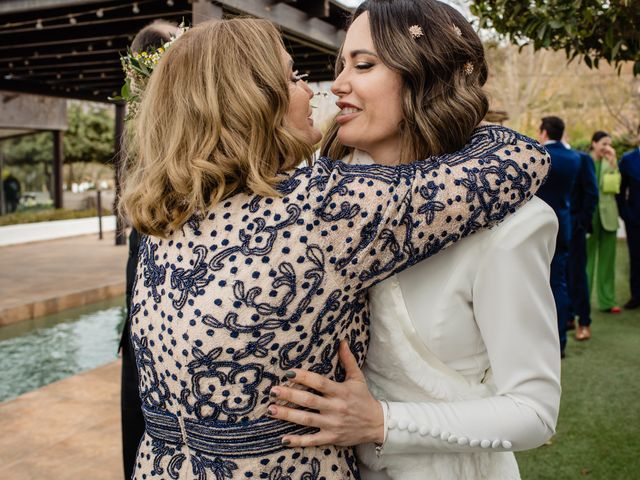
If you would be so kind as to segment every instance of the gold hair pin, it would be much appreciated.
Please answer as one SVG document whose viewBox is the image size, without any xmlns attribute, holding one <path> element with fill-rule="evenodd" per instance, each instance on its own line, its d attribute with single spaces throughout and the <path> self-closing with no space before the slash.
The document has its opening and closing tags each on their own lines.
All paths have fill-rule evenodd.
<svg viewBox="0 0 640 480">
<path fill-rule="evenodd" d="M 468 62 L 464 64 L 463 70 L 466 75 L 470 75 L 472 74 L 474 70 L 474 66 L 473 63 L 469 62 Z"/>
<path fill-rule="evenodd" d="M 424 36 L 424 33 L 422 27 L 418 25 L 411 25 L 413 26 L 409 27 L 409 31 L 411 35 L 414 39 Z"/>
</svg>

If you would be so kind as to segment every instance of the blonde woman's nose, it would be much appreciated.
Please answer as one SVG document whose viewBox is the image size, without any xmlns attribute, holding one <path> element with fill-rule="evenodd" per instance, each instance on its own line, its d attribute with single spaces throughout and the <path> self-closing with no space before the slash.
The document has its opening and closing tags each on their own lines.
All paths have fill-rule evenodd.
<svg viewBox="0 0 640 480">
<path fill-rule="evenodd" d="M 303 88 L 309 97 L 309 99 L 312 99 L 314 95 L 313 91 L 311 89 L 306 82 L 307 81 L 302 81 L 302 84 Z"/>
</svg>

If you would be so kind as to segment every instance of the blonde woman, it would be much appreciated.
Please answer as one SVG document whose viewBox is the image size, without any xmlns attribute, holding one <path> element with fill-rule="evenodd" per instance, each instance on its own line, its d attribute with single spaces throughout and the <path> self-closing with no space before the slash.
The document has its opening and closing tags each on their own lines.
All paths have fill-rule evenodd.
<svg viewBox="0 0 640 480">
<path fill-rule="evenodd" d="M 280 385 L 272 390 L 277 399 L 318 411 L 314 413 L 276 404 L 276 418 L 320 428 L 314 435 L 287 435 L 284 440 L 294 447 L 330 444 L 357 445 L 363 480 L 437 480 L 466 479 L 514 480 L 520 477 L 513 452 L 538 447 L 554 433 L 560 402 L 560 354 L 554 301 L 548 280 L 558 226 L 554 211 L 537 197 L 504 222 L 375 285 L 369 291 L 371 321 L 369 349 L 362 372 L 345 343 L 339 353 L 348 377 L 344 383 L 332 382 L 310 371 L 294 370 L 293 382 L 321 392 L 321 396 Z M 487 77 L 481 42 L 464 18 L 449 6 L 432 0 L 368 0 L 357 9 L 343 45 L 333 90 L 343 108 L 337 119 L 338 127 L 335 139 L 329 139 L 328 151 L 344 148 L 349 152 L 345 158 L 355 164 L 396 164 L 398 155 L 415 148 L 438 152 L 453 148 L 447 143 L 457 133 L 470 136 L 487 111 L 486 100 L 481 87 Z M 420 29 L 422 36 L 409 36 L 403 19 L 408 16 Z M 462 70 L 468 61 L 474 68 Z"/>
<path fill-rule="evenodd" d="M 361 363 L 368 338 L 365 291 L 372 285 L 484 226 L 494 225 L 528 200 L 548 171 L 548 156 L 538 144 L 507 129 L 488 127 L 475 132 L 461 151 L 398 167 L 345 165 L 322 157 L 307 168 L 293 169 L 304 158 L 309 158 L 320 135 L 310 119 L 312 93 L 295 72 L 275 27 L 266 21 L 237 19 L 201 24 L 182 35 L 162 57 L 150 80 L 136 119 L 131 170 L 124 190 L 123 207 L 136 228 L 144 234 L 132 301 L 131 332 L 137 362 L 146 431 L 140 445 L 133 479 L 161 478 L 307 480 L 357 478 L 353 450 L 336 445 L 289 449 L 281 440 L 284 435 L 309 433 L 315 430 L 269 417 L 270 390 L 292 378 L 291 368 L 304 368 L 326 376 L 328 382 L 339 378 L 337 353 L 339 341 L 346 338 Z"/>
</svg>

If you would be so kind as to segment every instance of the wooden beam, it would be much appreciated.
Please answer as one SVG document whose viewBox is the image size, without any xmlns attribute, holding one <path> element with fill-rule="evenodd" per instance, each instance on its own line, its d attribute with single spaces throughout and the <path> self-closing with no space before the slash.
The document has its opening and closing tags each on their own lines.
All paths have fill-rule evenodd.
<svg viewBox="0 0 640 480">
<path fill-rule="evenodd" d="M 192 20 L 193 26 L 203 22 L 215 19 L 223 19 L 223 11 L 221 7 L 213 4 L 210 0 L 195 0 L 192 4 Z"/>
<path fill-rule="evenodd" d="M 43 96 L 27 95 L 4 91 L 0 91 L 0 128 L 4 128 L 24 130 L 66 130 L 68 125 L 67 118 L 67 109 L 66 101 L 55 98 L 51 98 Z"/>
<path fill-rule="evenodd" d="M 304 12 L 284 3 L 274 3 L 270 0 L 254 0 L 250 2 L 243 0 L 216 0 L 223 5 L 237 12 L 247 14 L 255 17 L 267 19 L 279 25 L 286 30 L 317 45 L 321 45 L 328 48 L 332 51 L 338 50 L 345 36 L 345 32 L 322 20 L 315 18 L 310 20 L 308 15 Z"/>
<path fill-rule="evenodd" d="M 108 98 L 110 90 L 101 91 L 99 95 L 82 91 L 67 91 L 65 88 L 49 86 L 45 84 L 30 83 L 22 81 L 6 80 L 0 79 L 0 90 L 2 90 L 19 93 L 26 93 L 61 98 L 84 100 L 97 102 L 112 103 Z"/>
<path fill-rule="evenodd" d="M 53 148 L 53 194 L 54 208 L 63 208 L 63 165 L 64 161 L 63 138 L 63 131 L 57 130 L 52 132 L 54 141 Z"/>
<path fill-rule="evenodd" d="M 0 3 L 0 14 L 10 14 L 22 12 L 59 8 L 79 6 L 85 6 L 88 4 L 99 3 L 105 0 L 5 0 Z"/>
</svg>

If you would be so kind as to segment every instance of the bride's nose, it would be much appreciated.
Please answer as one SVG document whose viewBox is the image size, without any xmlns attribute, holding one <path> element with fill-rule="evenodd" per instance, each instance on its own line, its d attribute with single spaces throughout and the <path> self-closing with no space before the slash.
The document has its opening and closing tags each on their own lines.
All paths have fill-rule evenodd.
<svg viewBox="0 0 640 480">
<path fill-rule="evenodd" d="M 349 92 L 349 88 L 348 76 L 345 69 L 343 69 L 334 81 L 331 87 L 331 92 L 338 97 L 343 96 Z"/>
</svg>

